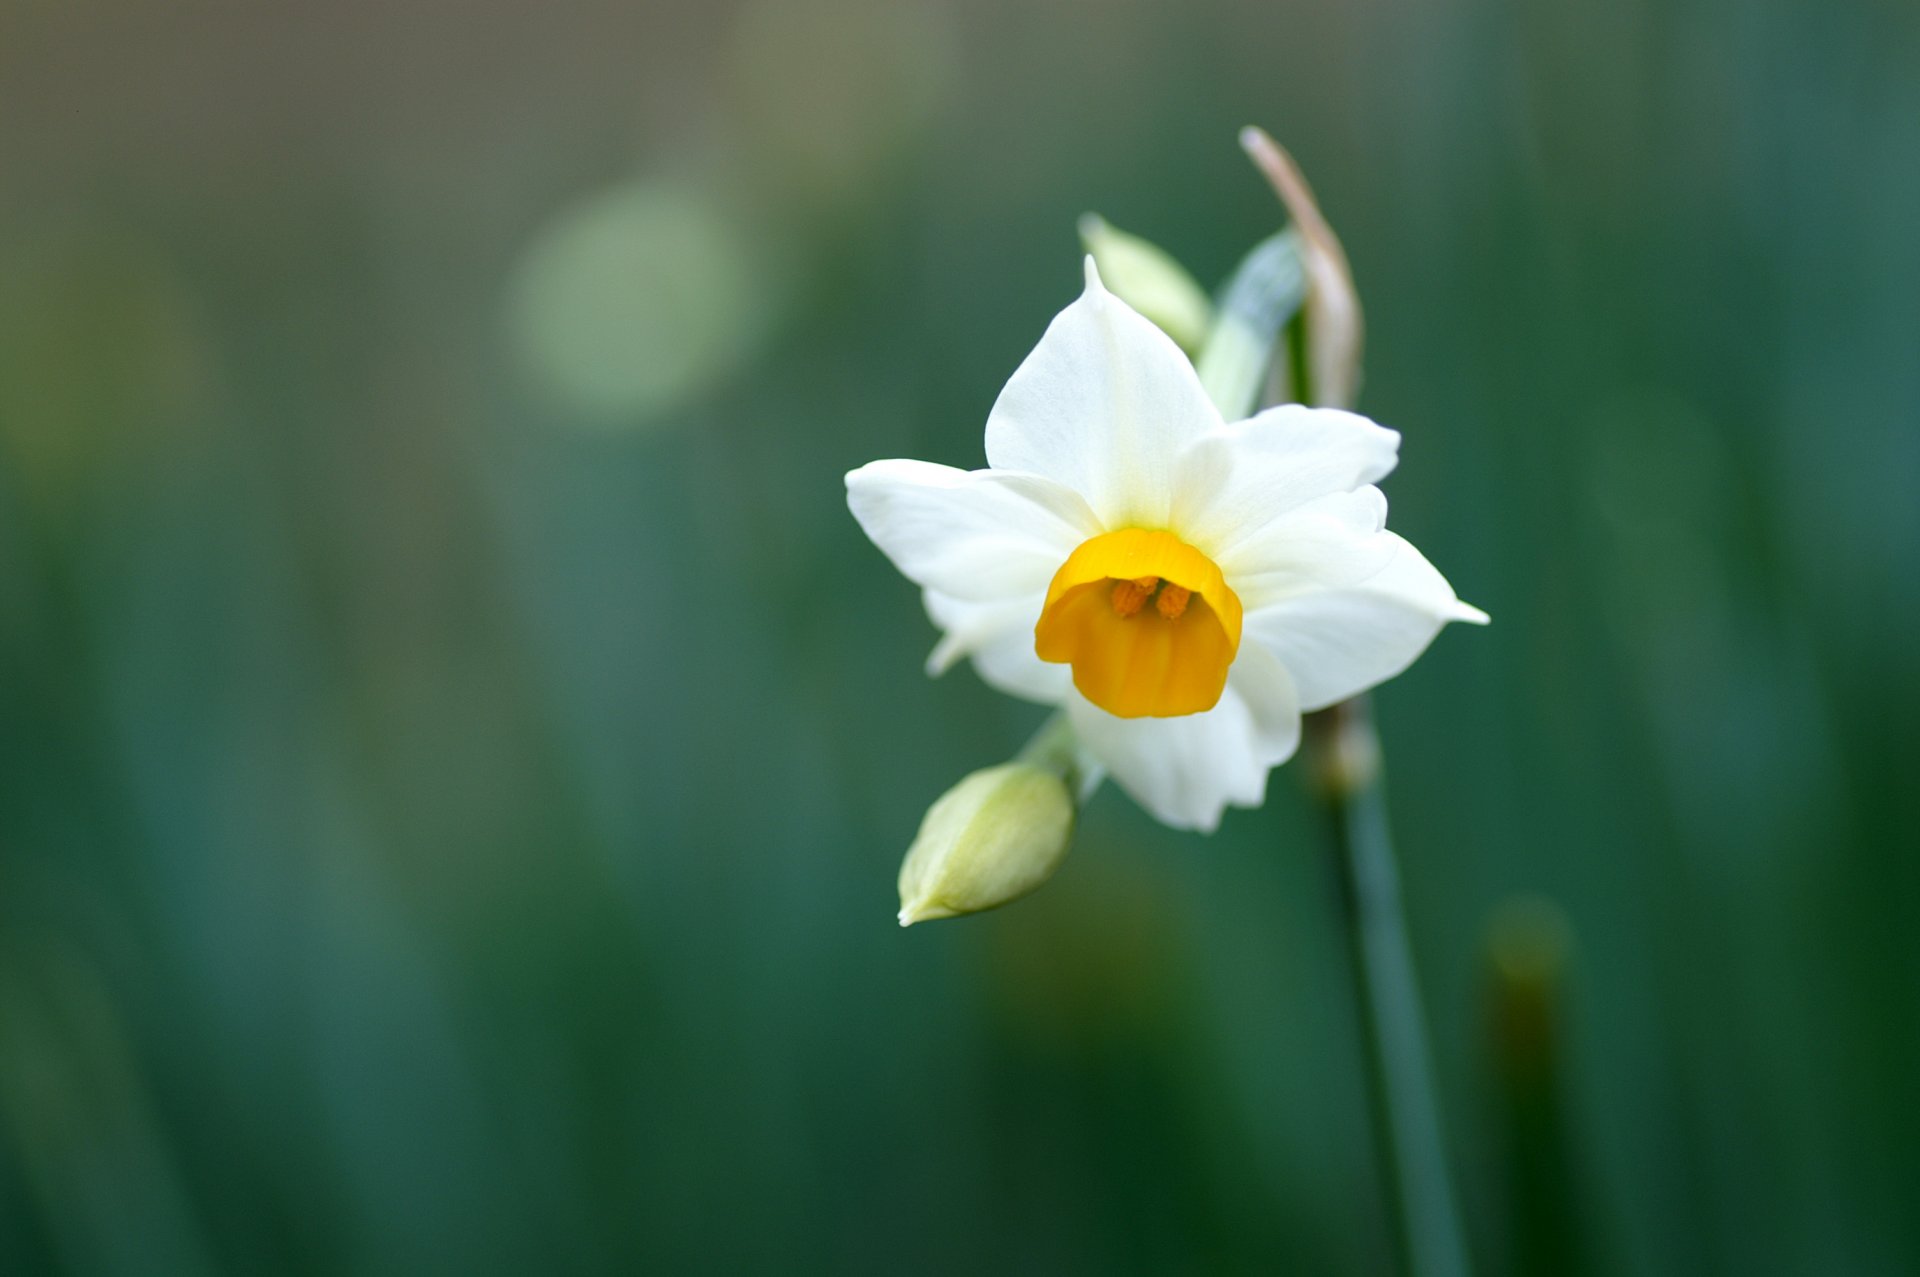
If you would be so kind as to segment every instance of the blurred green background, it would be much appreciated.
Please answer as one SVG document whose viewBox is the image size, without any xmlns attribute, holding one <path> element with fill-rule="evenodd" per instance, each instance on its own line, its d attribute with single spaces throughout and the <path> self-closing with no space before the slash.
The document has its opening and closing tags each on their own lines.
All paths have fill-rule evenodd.
<svg viewBox="0 0 1920 1277">
<path fill-rule="evenodd" d="M 1372 322 L 1365 409 L 1406 434 L 1393 519 L 1496 624 L 1452 633 L 1379 699 L 1411 914 L 1473 1247 L 1486 1273 L 1887 1274 L 1920 1272 L 1920 659 L 1920 7 L 1907 0 L 1389 0 L 1151 5 L 1141 0 L 329 5 L 13 0 L 0 9 L 0 1272 L 1383 1273 L 1388 1259 L 1329 868 L 1293 766 L 1211 839 L 1165 832 L 1109 788 L 1052 886 L 1001 914 L 898 931 L 892 875 L 925 805 L 964 771 L 1007 757 L 1042 716 L 960 672 L 930 683 L 919 602 L 847 517 L 840 474 L 876 456 L 976 465 L 993 395 L 1079 282 L 1075 218 L 1089 209 L 1165 245 L 1211 283 L 1280 215 L 1233 141 L 1253 121 L 1295 149 L 1347 244 Z"/>
</svg>

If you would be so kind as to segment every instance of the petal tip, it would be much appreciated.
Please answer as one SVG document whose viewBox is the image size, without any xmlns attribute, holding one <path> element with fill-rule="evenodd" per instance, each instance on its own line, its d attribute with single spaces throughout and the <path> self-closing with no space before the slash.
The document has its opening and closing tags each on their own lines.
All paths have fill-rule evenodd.
<svg viewBox="0 0 1920 1277">
<path fill-rule="evenodd" d="M 1467 623 L 1479 625 L 1488 625 L 1492 619 L 1488 613 L 1463 601 L 1456 600 L 1452 619 Z"/>
<path fill-rule="evenodd" d="M 936 902 L 923 898 L 904 905 L 897 914 L 898 925 L 903 929 L 922 922 L 942 919 L 956 916 L 954 910 Z"/>
<path fill-rule="evenodd" d="M 935 678 L 941 677 L 966 654 L 966 643 L 952 632 L 943 635 L 927 657 L 924 668 L 928 677 Z"/>
<path fill-rule="evenodd" d="M 1089 295 L 1105 296 L 1107 292 L 1100 275 L 1093 255 L 1089 253 L 1084 256 L 1085 291 Z"/>
</svg>

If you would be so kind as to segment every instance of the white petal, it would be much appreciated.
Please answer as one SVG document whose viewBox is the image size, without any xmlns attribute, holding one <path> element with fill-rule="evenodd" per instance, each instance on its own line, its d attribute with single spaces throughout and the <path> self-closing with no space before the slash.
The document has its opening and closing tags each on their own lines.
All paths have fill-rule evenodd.
<svg viewBox="0 0 1920 1277">
<path fill-rule="evenodd" d="M 1081 493 L 1107 527 L 1167 525 L 1175 460 L 1191 442 L 1221 423 L 1187 357 L 1162 331 L 1105 290 L 1089 257 L 1086 288 L 1081 297 L 1054 319 L 1040 341 L 1010 379 L 992 409 L 986 427 L 986 453 L 992 467 L 1044 475 Z"/>
<path fill-rule="evenodd" d="M 1171 520 L 1182 537 L 1214 557 L 1224 568 L 1239 542 L 1256 535 L 1271 522 L 1329 495 L 1349 492 L 1382 479 L 1395 466 L 1400 435 L 1361 416 L 1341 410 L 1284 405 L 1212 431 L 1194 442 L 1179 458 Z"/>
<path fill-rule="evenodd" d="M 958 599 L 988 601 L 1041 592 L 1076 546 L 1101 530 L 1085 503 L 1073 492 L 1038 475 L 966 470 L 909 460 L 876 461 L 846 475 L 849 507 L 864 531 L 905 576 L 920 585 Z"/>
<path fill-rule="evenodd" d="M 930 616 L 946 633 L 928 659 L 928 673 L 938 676 L 960 658 L 970 656 L 983 681 L 1008 694 L 1049 705 L 1064 702 L 1071 688 L 1071 667 L 1041 661 L 1035 653 L 1034 628 L 1044 604 L 1045 584 L 1035 591 L 1000 601 L 985 603 L 957 599 L 930 590 L 924 600 Z"/>
<path fill-rule="evenodd" d="M 1311 711 L 1342 701 L 1401 672 L 1420 654 L 1448 621 L 1487 622 L 1486 614 L 1458 600 L 1446 579 L 1412 546 L 1393 533 L 1383 533 L 1394 553 L 1384 569 L 1355 586 L 1302 592 L 1246 613 L 1243 643 L 1254 642 L 1272 650 L 1290 673 L 1304 709 Z"/>
<path fill-rule="evenodd" d="M 1398 552 L 1399 540 L 1383 532 L 1387 501 L 1379 489 L 1371 486 L 1319 498 L 1271 521 L 1239 541 L 1219 564 L 1245 609 L 1251 611 L 1310 590 L 1356 586 L 1384 569 Z"/>
<path fill-rule="evenodd" d="M 1067 700 L 1068 711 L 1084 749 L 1108 769 L 1123 789 L 1159 820 L 1168 825 L 1210 832 L 1217 827 L 1226 804 L 1254 807 L 1263 803 L 1268 772 L 1295 752 L 1301 731 L 1298 699 L 1286 670 L 1264 648 L 1243 642 L 1220 703 L 1203 714 L 1172 718 L 1117 719 L 1075 693 Z"/>
</svg>

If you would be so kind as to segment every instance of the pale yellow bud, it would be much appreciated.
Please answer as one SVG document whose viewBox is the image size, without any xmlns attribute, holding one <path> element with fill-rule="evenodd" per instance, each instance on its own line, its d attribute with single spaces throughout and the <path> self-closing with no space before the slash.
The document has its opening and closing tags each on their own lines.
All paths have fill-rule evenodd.
<svg viewBox="0 0 1920 1277">
<path fill-rule="evenodd" d="M 1117 229 L 1094 213 L 1081 217 L 1079 230 L 1085 250 L 1090 254 L 1107 289 L 1173 338 L 1190 355 L 1198 351 L 1206 341 L 1212 321 L 1212 305 L 1205 291 L 1175 259 L 1150 241 Z"/>
<path fill-rule="evenodd" d="M 930 807 L 900 869 L 900 925 L 982 911 L 1010 902 L 1034 890 L 1051 876 L 1071 845 L 1076 816 L 1075 802 L 1066 782 L 1057 772 L 1017 761 L 976 771 L 964 778 Z"/>
</svg>

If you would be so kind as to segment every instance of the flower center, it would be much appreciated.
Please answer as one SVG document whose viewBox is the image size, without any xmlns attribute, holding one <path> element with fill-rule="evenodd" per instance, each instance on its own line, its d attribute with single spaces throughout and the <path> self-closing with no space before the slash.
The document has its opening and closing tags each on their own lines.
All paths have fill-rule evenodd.
<svg viewBox="0 0 1920 1277">
<path fill-rule="evenodd" d="M 1035 633 L 1035 651 L 1042 660 L 1072 665 L 1075 687 L 1092 702 L 1118 717 L 1173 717 L 1206 711 L 1218 702 L 1241 637 L 1242 605 L 1212 560 L 1168 531 L 1128 528 L 1092 538 L 1078 546 L 1054 576 Z"/>
</svg>

